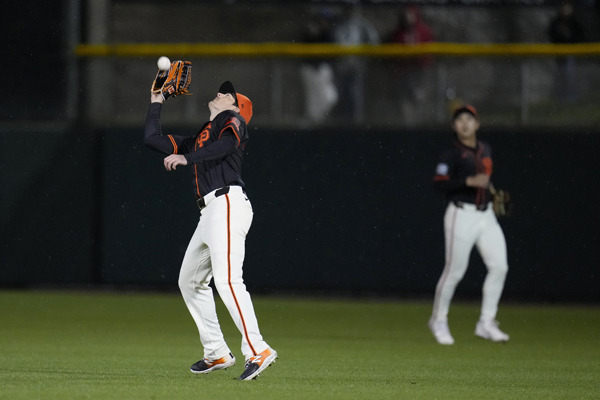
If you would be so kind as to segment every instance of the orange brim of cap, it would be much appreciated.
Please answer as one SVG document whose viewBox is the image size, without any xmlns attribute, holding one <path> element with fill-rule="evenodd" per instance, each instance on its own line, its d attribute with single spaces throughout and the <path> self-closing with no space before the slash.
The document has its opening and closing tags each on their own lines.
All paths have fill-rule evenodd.
<svg viewBox="0 0 600 400">
<path fill-rule="evenodd" d="M 477 119 L 478 115 L 477 111 L 474 106 L 473 106 L 469 104 L 463 104 L 454 110 L 452 117 L 453 121 L 457 116 L 463 112 L 467 112 L 471 114 Z"/>
<path fill-rule="evenodd" d="M 236 93 L 239 111 L 239 114 L 245 119 L 247 124 L 249 123 L 251 118 L 252 118 L 253 112 L 252 103 L 249 98 L 242 94 L 238 93 Z"/>
</svg>

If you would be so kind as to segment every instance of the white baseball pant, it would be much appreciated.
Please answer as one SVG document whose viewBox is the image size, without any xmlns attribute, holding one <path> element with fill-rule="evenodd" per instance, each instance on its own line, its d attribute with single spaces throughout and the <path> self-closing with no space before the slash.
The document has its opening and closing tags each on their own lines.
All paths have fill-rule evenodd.
<svg viewBox="0 0 600 400">
<path fill-rule="evenodd" d="M 491 321 L 495 319 L 508 268 L 506 243 L 504 235 L 490 204 L 486 211 L 479 211 L 473 204 L 464 204 L 462 208 L 450 202 L 446 210 L 444 218 L 444 224 L 446 259 L 444 270 L 437 284 L 432 315 L 436 321 L 447 321 L 448 311 L 457 286 L 464 276 L 467 269 L 472 248 L 476 246 L 487 269 L 486 277 L 483 285 L 481 313 L 480 319 L 484 321 Z"/>
<path fill-rule="evenodd" d="M 252 222 L 253 212 L 251 204 L 240 186 L 231 186 L 228 193 L 215 198 L 215 190 L 204 197 L 206 206 L 202 211 L 199 223 L 190 241 L 183 260 L 179 277 L 179 286 L 186 305 L 198 328 L 201 342 L 204 348 L 204 357 L 211 359 L 221 358 L 230 352 L 221 330 L 216 311 L 213 292 L 209 284 L 212 278 L 220 297 L 227 308 L 235 324 L 242 335 L 242 352 L 246 358 L 260 353 L 269 347 L 261 336 L 250 295 L 243 281 L 242 270 L 245 253 L 245 239 Z"/>
</svg>

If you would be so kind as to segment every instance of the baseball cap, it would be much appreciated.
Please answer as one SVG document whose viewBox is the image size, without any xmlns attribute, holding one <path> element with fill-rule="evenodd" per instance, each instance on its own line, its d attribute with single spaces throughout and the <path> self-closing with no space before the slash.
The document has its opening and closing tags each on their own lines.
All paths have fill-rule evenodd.
<svg viewBox="0 0 600 400">
<path fill-rule="evenodd" d="M 242 94 L 235 91 L 233 84 L 229 81 L 224 81 L 221 85 L 219 89 L 219 93 L 228 94 L 232 94 L 232 95 L 236 101 L 235 105 L 240 109 L 239 114 L 245 119 L 247 124 L 248 124 L 253 114 L 252 107 L 252 103 L 248 97 Z"/>
<path fill-rule="evenodd" d="M 237 99 L 238 107 L 240 110 L 239 114 L 245 119 L 247 124 L 248 124 L 253 114 L 252 102 L 251 101 L 248 97 L 240 93 L 236 94 Z"/>
<path fill-rule="evenodd" d="M 465 112 L 470 113 L 473 117 L 478 118 L 478 115 L 476 110 L 474 106 L 467 104 L 465 104 L 458 107 L 453 111 L 452 116 L 452 120 L 455 120 L 460 114 Z"/>
</svg>

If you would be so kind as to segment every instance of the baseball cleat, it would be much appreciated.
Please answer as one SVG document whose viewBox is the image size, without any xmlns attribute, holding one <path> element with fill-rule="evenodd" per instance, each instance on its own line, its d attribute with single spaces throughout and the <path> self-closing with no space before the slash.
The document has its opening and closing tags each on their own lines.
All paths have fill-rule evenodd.
<svg viewBox="0 0 600 400">
<path fill-rule="evenodd" d="M 432 318 L 429 320 L 428 325 L 432 333 L 439 344 L 446 345 L 450 345 L 454 344 L 454 340 L 450 332 L 447 321 L 437 321 Z"/>
<path fill-rule="evenodd" d="M 232 353 L 230 353 L 223 357 L 216 360 L 212 360 L 205 358 L 197 362 L 190 367 L 191 372 L 197 374 L 205 374 L 215 370 L 224 369 L 234 365 L 236 360 Z"/>
<path fill-rule="evenodd" d="M 251 357 L 247 359 L 245 365 L 245 369 L 239 379 L 240 380 L 251 380 L 255 378 L 277 358 L 277 352 L 273 349 L 269 348 L 259 354 Z"/>
<path fill-rule="evenodd" d="M 494 342 L 507 342 L 509 339 L 509 335 L 501 331 L 498 327 L 498 321 L 479 321 L 476 326 L 475 334 L 480 337 L 486 339 L 490 340 Z"/>
</svg>

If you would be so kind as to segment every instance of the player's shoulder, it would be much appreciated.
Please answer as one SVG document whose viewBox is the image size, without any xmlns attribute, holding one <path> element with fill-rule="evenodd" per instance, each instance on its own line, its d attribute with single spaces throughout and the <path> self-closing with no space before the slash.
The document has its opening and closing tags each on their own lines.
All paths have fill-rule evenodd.
<svg viewBox="0 0 600 400">
<path fill-rule="evenodd" d="M 237 119 L 245 124 L 246 124 L 246 122 L 243 117 L 239 116 L 241 115 L 232 110 L 225 110 L 221 112 L 215 117 L 215 120 L 227 121 L 231 119 Z"/>
<path fill-rule="evenodd" d="M 221 125 L 224 127 L 229 124 L 233 124 L 238 130 L 246 129 L 246 122 L 243 117 L 242 117 L 237 113 L 232 110 L 224 110 L 216 116 L 214 120 L 217 125 Z"/>
<path fill-rule="evenodd" d="M 478 139 L 478 146 L 482 149 L 484 153 L 487 153 L 491 152 L 491 148 L 490 144 L 486 141 Z"/>
<path fill-rule="evenodd" d="M 460 144 L 457 140 L 453 140 L 450 142 L 445 143 L 439 150 L 440 155 L 445 156 L 461 153 L 462 152 L 462 148 Z"/>
</svg>

